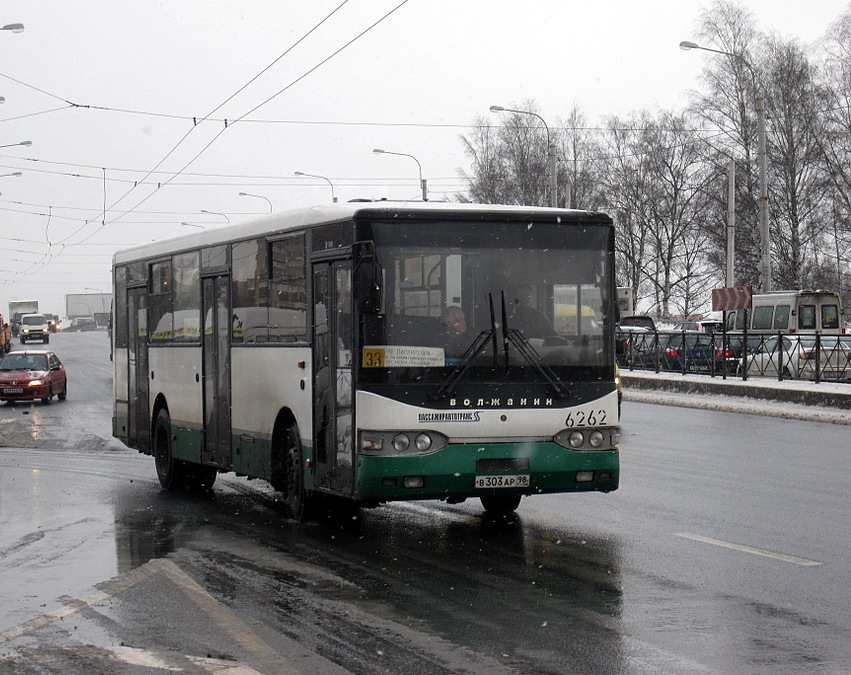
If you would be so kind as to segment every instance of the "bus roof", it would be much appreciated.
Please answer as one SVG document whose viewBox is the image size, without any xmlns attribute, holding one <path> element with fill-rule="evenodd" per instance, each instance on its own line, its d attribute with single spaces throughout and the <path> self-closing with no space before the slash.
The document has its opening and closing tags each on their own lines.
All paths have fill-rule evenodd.
<svg viewBox="0 0 851 675">
<path fill-rule="evenodd" d="M 113 264 L 117 264 L 166 255 L 183 250 L 189 250 L 306 227 L 361 218 L 387 219 L 404 218 L 414 220 L 438 213 L 448 219 L 492 218 L 510 221 L 521 221 L 528 218 L 540 220 L 550 218 L 557 222 L 562 218 L 571 223 L 590 223 L 611 225 L 611 218 L 604 213 L 543 207 L 429 202 L 359 201 L 315 206 L 272 214 L 247 221 L 157 242 L 137 246 L 117 252 L 113 258 Z"/>
</svg>

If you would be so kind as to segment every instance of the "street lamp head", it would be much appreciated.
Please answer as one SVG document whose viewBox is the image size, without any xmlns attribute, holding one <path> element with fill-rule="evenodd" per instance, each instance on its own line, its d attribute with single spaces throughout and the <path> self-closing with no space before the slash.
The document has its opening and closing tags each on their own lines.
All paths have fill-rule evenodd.
<svg viewBox="0 0 851 675">
<path fill-rule="evenodd" d="M 299 171 L 294 171 L 294 175 L 297 176 L 303 176 L 307 175 L 303 172 Z"/>
<path fill-rule="evenodd" d="M 375 154 L 384 154 L 385 152 L 385 150 L 376 148 L 371 151 Z"/>
<path fill-rule="evenodd" d="M 0 177 L 21 177 L 23 173 L 19 171 L 11 173 L 5 174 L 0 175 Z"/>
<path fill-rule="evenodd" d="M 28 140 L 27 141 L 23 141 L 18 144 L 21 146 L 23 146 L 28 147 L 32 145 L 32 142 Z"/>
<path fill-rule="evenodd" d="M 495 105 L 491 105 L 489 109 L 491 113 L 492 112 L 502 112 L 506 110 L 503 106 Z"/>
<path fill-rule="evenodd" d="M 20 23 L 15 23 L 13 24 L 8 24 L 3 26 L 0 30 L 6 30 L 10 31 L 14 33 L 19 33 L 24 31 L 24 25 Z"/>
<path fill-rule="evenodd" d="M 700 47 L 699 45 L 693 42 L 689 41 L 681 41 L 679 44 L 679 48 L 684 50 L 699 49 Z"/>
</svg>

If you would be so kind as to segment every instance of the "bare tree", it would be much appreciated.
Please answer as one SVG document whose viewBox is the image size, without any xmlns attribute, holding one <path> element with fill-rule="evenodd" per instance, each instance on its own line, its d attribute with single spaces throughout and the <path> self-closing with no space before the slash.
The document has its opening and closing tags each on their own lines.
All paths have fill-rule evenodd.
<svg viewBox="0 0 851 675">
<path fill-rule="evenodd" d="M 829 98 L 821 115 L 824 125 L 820 143 L 827 179 L 831 186 L 831 199 L 830 228 L 833 232 L 833 245 L 824 247 L 833 252 L 833 275 L 824 269 L 822 286 L 834 285 L 843 295 L 845 306 L 851 306 L 851 285 L 847 280 L 851 275 L 851 257 L 848 253 L 851 248 L 851 164 L 848 159 L 851 155 L 851 7 L 834 24 L 829 32 L 824 46 L 825 56 L 822 74 L 823 90 Z"/>
<path fill-rule="evenodd" d="M 571 208 L 579 208 L 593 210 L 599 208 L 602 196 L 599 190 L 596 158 L 599 153 L 599 144 L 594 138 L 591 130 L 587 128 L 586 118 L 575 106 L 566 119 L 560 121 L 560 128 L 555 134 L 560 143 L 560 156 L 564 159 L 560 162 L 558 174 L 560 190 L 559 203 Z"/>
<path fill-rule="evenodd" d="M 692 116 L 712 132 L 705 133 L 705 140 L 711 150 L 707 153 L 716 163 L 716 174 L 724 175 L 727 157 L 737 161 L 736 224 L 736 278 L 740 284 L 756 285 L 759 277 L 760 241 L 758 211 L 758 193 L 756 93 L 760 86 L 754 64 L 756 60 L 752 52 L 757 48 L 760 35 L 756 31 L 752 15 L 735 3 L 728 0 L 716 0 L 701 16 L 700 39 L 706 46 L 731 54 L 714 56 L 707 59 L 702 78 L 705 90 L 696 96 L 690 110 Z M 715 259 L 724 259 L 724 238 L 715 238 Z"/>
<path fill-rule="evenodd" d="M 798 44 L 774 38 L 769 42 L 766 63 L 765 87 L 768 112 L 771 120 L 768 143 L 771 172 L 771 188 L 773 257 L 775 261 L 773 276 L 779 288 L 801 288 L 807 285 L 814 266 L 818 261 L 818 247 L 812 247 L 827 230 L 829 211 L 827 200 L 829 184 L 824 169 L 820 139 L 823 134 L 823 120 L 821 116 L 828 98 L 825 91 L 816 82 L 815 69 Z"/>
<path fill-rule="evenodd" d="M 480 118 L 477 122 L 476 133 L 471 137 L 461 137 L 466 153 L 473 163 L 473 176 L 461 175 L 468 181 L 471 198 L 478 202 L 530 205 L 548 205 L 547 193 L 548 161 L 547 135 L 539 120 L 531 115 L 512 113 L 503 116 L 503 126 L 491 127 Z M 528 101 L 523 105 L 514 108 L 536 112 L 534 102 Z"/>
<path fill-rule="evenodd" d="M 646 297 L 648 286 L 643 283 L 647 260 L 649 241 L 646 215 L 649 211 L 646 185 L 649 180 L 649 170 L 643 156 L 636 152 L 637 134 L 631 122 L 614 117 L 608 120 L 606 133 L 598 155 L 600 188 L 604 200 L 602 206 L 615 219 L 616 277 L 618 286 L 629 287 L 634 290 L 636 305 Z"/>
</svg>

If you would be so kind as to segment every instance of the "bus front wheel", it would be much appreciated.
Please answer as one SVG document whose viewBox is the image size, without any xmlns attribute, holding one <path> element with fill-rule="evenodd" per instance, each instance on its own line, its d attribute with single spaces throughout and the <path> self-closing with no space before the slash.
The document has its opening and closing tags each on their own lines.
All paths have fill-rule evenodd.
<svg viewBox="0 0 851 675">
<path fill-rule="evenodd" d="M 515 511 L 519 505 L 521 500 L 521 495 L 482 495 L 480 499 L 485 510 L 488 514 L 496 516 L 505 515 L 509 514 Z"/>
<path fill-rule="evenodd" d="M 316 499 L 312 492 L 306 489 L 304 479 L 304 459 L 299 436 L 295 427 L 291 426 L 287 429 L 286 438 L 285 460 L 287 469 L 286 474 L 286 501 L 293 518 L 300 522 L 310 519 L 313 514 Z"/>
</svg>

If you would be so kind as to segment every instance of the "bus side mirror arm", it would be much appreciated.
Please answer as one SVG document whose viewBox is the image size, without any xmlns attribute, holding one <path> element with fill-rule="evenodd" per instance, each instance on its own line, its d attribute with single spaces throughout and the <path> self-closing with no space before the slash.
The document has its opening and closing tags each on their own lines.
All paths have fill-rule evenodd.
<svg viewBox="0 0 851 675">
<path fill-rule="evenodd" d="M 359 311 L 363 314 L 376 314 L 381 312 L 383 291 L 382 284 L 382 271 L 374 253 L 374 244 L 370 241 L 359 242 L 354 246 L 355 266 L 355 278 L 356 300 Z"/>
</svg>

